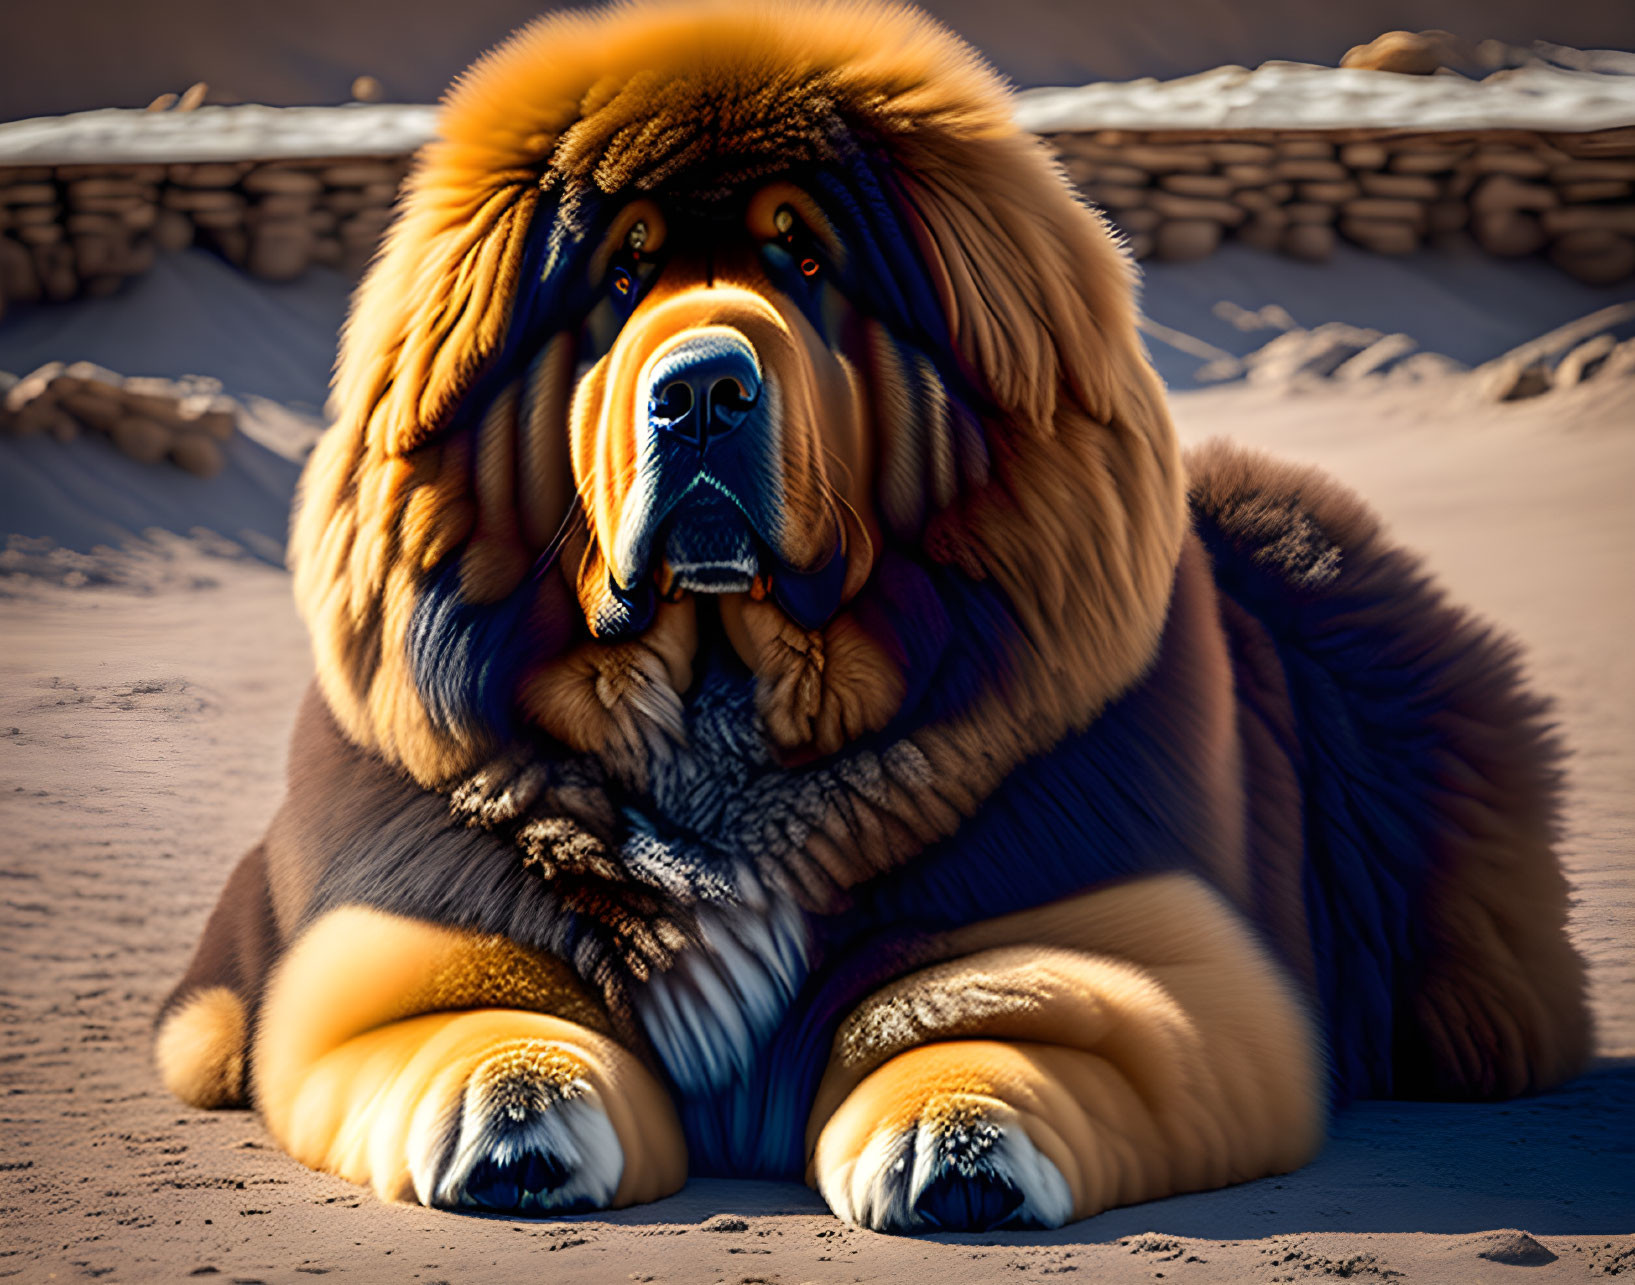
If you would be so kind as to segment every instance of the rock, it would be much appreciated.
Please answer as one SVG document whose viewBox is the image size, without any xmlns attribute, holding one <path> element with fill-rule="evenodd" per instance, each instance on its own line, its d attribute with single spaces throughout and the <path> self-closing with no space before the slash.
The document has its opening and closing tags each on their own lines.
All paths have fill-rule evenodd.
<svg viewBox="0 0 1635 1285">
<path fill-rule="evenodd" d="M 1558 1256 L 1527 1233 L 1520 1231 L 1493 1232 L 1469 1242 L 1476 1250 L 1476 1257 L 1492 1262 L 1514 1266 L 1541 1266 L 1557 1261 Z"/>
<path fill-rule="evenodd" d="M 1635 188 L 1628 182 L 1613 180 L 1593 180 L 1589 181 L 1567 183 L 1559 186 L 1556 190 L 1562 201 L 1569 203 L 1579 203 L 1595 201 L 1616 200 L 1627 198 Z"/>
<path fill-rule="evenodd" d="M 1347 180 L 1334 182 L 1310 182 L 1300 184 L 1298 190 L 1301 202 L 1339 204 L 1358 198 L 1361 190 L 1355 182 Z"/>
<path fill-rule="evenodd" d="M 227 441 L 237 426 L 238 406 L 232 399 L 216 393 L 192 393 L 183 397 L 177 406 L 177 423 L 190 431 L 199 432 L 220 441 Z"/>
<path fill-rule="evenodd" d="M 0 206 L 10 206 L 55 205 L 57 198 L 57 188 L 52 182 L 32 182 L 30 183 L 14 183 L 5 187 L 0 187 Z"/>
<path fill-rule="evenodd" d="M 1347 168 L 1353 170 L 1377 170 L 1383 168 L 1388 158 L 1388 151 L 1381 144 L 1369 142 L 1359 142 L 1345 145 L 1341 148 L 1340 159 Z"/>
<path fill-rule="evenodd" d="M 337 237 L 319 232 L 313 247 L 312 262 L 333 269 L 341 268 L 344 260 L 344 251 Z"/>
<path fill-rule="evenodd" d="M 1549 368 L 1541 361 L 1512 358 L 1496 360 L 1483 367 L 1479 374 L 1481 378 L 1480 393 L 1487 400 L 1505 402 L 1527 399 L 1548 392 L 1552 385 Z"/>
<path fill-rule="evenodd" d="M 116 393 L 124 387 L 124 378 L 115 371 L 85 359 L 68 365 L 63 369 L 55 382 L 59 385 L 58 392 L 74 391 L 109 392 Z"/>
<path fill-rule="evenodd" d="M 1545 211 L 1542 216 L 1544 228 L 1553 235 L 1563 235 L 1570 232 L 1585 231 L 1603 231 L 1635 236 L 1635 205 L 1606 205 L 1602 206 L 1575 206 Z"/>
<path fill-rule="evenodd" d="M 1094 176 L 1097 181 L 1115 185 L 1138 187 L 1147 185 L 1150 177 L 1146 172 L 1136 167 L 1112 163 L 1097 165 L 1094 169 Z"/>
<path fill-rule="evenodd" d="M 718 1214 L 710 1217 L 700 1224 L 700 1230 L 719 1233 L 748 1231 L 749 1223 L 742 1217 L 726 1214 Z"/>
<path fill-rule="evenodd" d="M 1245 219 L 1245 211 L 1239 206 L 1227 200 L 1180 196 L 1170 192 L 1158 191 L 1151 195 L 1151 206 L 1167 219 L 1186 221 L 1210 221 L 1234 227 Z"/>
<path fill-rule="evenodd" d="M 192 221 L 197 228 L 215 231 L 240 229 L 244 226 L 246 212 L 242 207 L 232 208 L 209 209 L 193 211 L 190 216 Z M 242 259 L 242 251 L 238 257 Z"/>
<path fill-rule="evenodd" d="M 1617 346 L 1617 341 L 1611 333 L 1602 333 L 1587 340 L 1568 352 L 1557 365 L 1553 375 L 1555 387 L 1570 387 L 1594 376 Z"/>
<path fill-rule="evenodd" d="M 122 273 L 115 271 L 106 271 L 82 276 L 81 289 L 84 296 L 88 298 L 106 298 L 117 292 L 124 283 L 125 277 Z"/>
<path fill-rule="evenodd" d="M 79 436 L 81 430 L 79 422 L 62 408 L 50 402 L 42 400 L 28 406 L 14 418 L 14 430 L 20 435 L 43 433 L 62 443 L 71 442 Z"/>
<path fill-rule="evenodd" d="M 193 189 L 224 189 L 236 186 L 245 172 L 245 166 L 234 162 L 207 162 L 209 163 L 174 164 L 169 167 L 168 177 L 172 184 Z"/>
<path fill-rule="evenodd" d="M 145 231 L 151 229 L 156 222 L 159 213 L 158 206 L 151 204 L 139 204 L 128 207 L 119 214 L 119 220 L 123 227 L 130 231 Z"/>
<path fill-rule="evenodd" d="M 306 195 L 277 193 L 262 196 L 249 212 L 253 222 L 257 225 L 276 220 L 297 219 L 304 223 L 313 210 L 312 198 Z"/>
<path fill-rule="evenodd" d="M 1566 161 L 1553 167 L 1550 172 L 1552 181 L 1559 184 L 1571 182 L 1601 180 L 1635 181 L 1635 159 L 1582 159 Z"/>
<path fill-rule="evenodd" d="M 1276 177 L 1273 169 L 1268 165 L 1257 163 L 1231 163 L 1224 166 L 1221 173 L 1236 187 L 1247 186 L 1259 186 L 1270 182 Z"/>
<path fill-rule="evenodd" d="M 1347 216 L 1341 220 L 1340 230 L 1349 239 L 1376 253 L 1394 255 L 1411 253 L 1419 245 L 1420 237 L 1416 226 L 1409 222 Z"/>
<path fill-rule="evenodd" d="M 1161 259 L 1172 261 L 1187 261 L 1206 257 L 1217 248 L 1222 237 L 1222 226 L 1220 222 L 1204 218 L 1177 218 L 1168 220 L 1160 225 L 1154 235 L 1154 253 Z"/>
<path fill-rule="evenodd" d="M 1439 184 L 1429 176 L 1367 172 L 1357 176 L 1362 192 L 1369 196 L 1428 201 L 1438 198 L 1441 193 Z"/>
<path fill-rule="evenodd" d="M 62 394 L 57 400 L 60 405 L 86 426 L 105 432 L 111 432 L 125 413 L 116 395 L 111 393 L 104 395 L 87 389 L 75 388 Z"/>
<path fill-rule="evenodd" d="M 76 269 L 81 277 L 98 275 L 110 272 L 124 257 L 127 248 L 122 231 L 117 230 L 111 235 L 77 235 L 72 238 L 72 244 Z"/>
<path fill-rule="evenodd" d="M 1435 73 L 1451 55 L 1451 38 L 1447 32 L 1435 31 L 1416 33 L 1390 30 L 1366 45 L 1355 46 L 1348 50 L 1339 63 L 1341 67 L 1389 72 L 1401 74 L 1430 75 Z"/>
<path fill-rule="evenodd" d="M 317 175 L 311 172 L 272 165 L 257 167 L 243 178 L 242 185 L 246 191 L 257 194 L 280 194 L 302 196 L 314 196 L 322 190 L 323 184 Z"/>
<path fill-rule="evenodd" d="M 1138 167 L 1151 174 L 1160 174 L 1184 172 L 1205 173 L 1212 171 L 1214 163 L 1208 153 L 1197 149 L 1154 145 L 1135 145 L 1120 149 L 1115 158 L 1120 162 Z"/>
<path fill-rule="evenodd" d="M 1477 240 L 1489 253 L 1504 257 L 1517 257 L 1532 254 L 1543 248 L 1547 237 L 1538 217 L 1526 212 L 1510 210 L 1472 216 L 1472 230 Z"/>
<path fill-rule="evenodd" d="M 1265 144 L 1242 142 L 1220 142 L 1207 145 L 1208 154 L 1217 162 L 1223 165 L 1264 165 L 1275 159 L 1275 148 Z"/>
<path fill-rule="evenodd" d="M 1124 243 L 1128 252 L 1133 259 L 1140 260 L 1150 257 L 1153 251 L 1153 236 L 1146 232 L 1135 232 L 1126 237 Z"/>
<path fill-rule="evenodd" d="M 1604 230 L 1590 229 L 1567 233 L 1553 242 L 1549 250 L 1549 258 L 1557 267 L 1587 284 L 1599 286 L 1612 284 L 1635 274 L 1635 238 Z"/>
<path fill-rule="evenodd" d="M 1323 224 L 1332 223 L 1336 216 L 1336 206 L 1319 202 L 1303 201 L 1289 204 L 1282 207 L 1290 222 L 1297 224 Z"/>
<path fill-rule="evenodd" d="M 1448 376 L 1462 373 L 1467 369 L 1462 364 L 1443 354 L 1431 352 L 1423 352 L 1410 355 L 1389 370 L 1387 377 L 1394 382 L 1414 382 L 1444 378 Z"/>
<path fill-rule="evenodd" d="M 225 458 L 220 446 L 216 442 L 201 434 L 183 432 L 176 434 L 170 446 L 169 457 L 173 462 L 186 471 L 202 478 L 210 478 L 219 474 L 224 466 Z"/>
<path fill-rule="evenodd" d="M 55 361 L 45 364 L 12 383 L 1 403 L 8 412 L 17 413 L 35 401 L 55 401 L 52 386 L 66 368 L 63 362 Z"/>
<path fill-rule="evenodd" d="M 269 280 L 290 280 L 300 275 L 310 265 L 314 236 L 305 221 L 297 222 L 270 222 L 261 226 L 253 235 L 245 267 L 252 275 Z"/>
<path fill-rule="evenodd" d="M 1467 205 L 1461 201 L 1438 201 L 1429 205 L 1426 210 L 1427 226 L 1431 234 L 1446 234 L 1462 230 L 1468 222 L 1469 212 Z"/>
<path fill-rule="evenodd" d="M 175 210 L 163 209 L 158 212 L 152 231 L 154 244 L 161 250 L 171 252 L 179 251 L 193 245 L 196 233 L 194 223 L 184 215 Z"/>
<path fill-rule="evenodd" d="M 1116 221 L 1118 226 L 1128 232 L 1151 232 L 1162 220 L 1157 211 L 1149 208 L 1133 208 L 1119 211 Z"/>
<path fill-rule="evenodd" d="M 321 171 L 320 178 L 326 186 L 339 188 L 362 187 L 374 184 L 389 184 L 395 187 L 398 172 L 386 164 L 375 162 L 351 162 L 329 166 Z"/>
<path fill-rule="evenodd" d="M 1389 167 L 1394 172 L 1408 174 L 1427 174 L 1444 173 L 1453 169 L 1465 155 L 1463 151 L 1429 148 L 1413 148 L 1394 152 Z"/>
<path fill-rule="evenodd" d="M 203 104 L 209 89 L 208 85 L 204 82 L 197 82 L 184 91 L 176 103 L 175 110 L 181 112 L 189 112 L 195 110 Z"/>
<path fill-rule="evenodd" d="M 1276 201 L 1264 190 L 1253 188 L 1246 188 L 1236 192 L 1232 199 L 1238 205 L 1248 211 L 1262 211 L 1278 207 L 1281 203 Z"/>
<path fill-rule="evenodd" d="M 1342 165 L 1332 160 L 1296 158 L 1279 158 L 1274 167 L 1278 178 L 1286 180 L 1311 182 L 1342 181 L 1349 178 L 1349 171 Z"/>
<path fill-rule="evenodd" d="M 236 266 L 242 266 L 248 254 L 248 236 L 240 227 L 222 226 L 203 229 L 207 234 L 209 244 L 226 260 Z"/>
<path fill-rule="evenodd" d="M 59 235 L 47 243 L 35 245 L 34 252 L 35 267 L 46 299 L 55 302 L 65 302 L 78 293 L 79 281 L 74 269 L 73 253 L 69 246 L 61 243 L 60 229 L 53 228 Z M 26 233 L 34 229 L 23 229 Z"/>
<path fill-rule="evenodd" d="M 1550 170 L 1549 162 L 1536 152 L 1482 145 L 1465 163 L 1465 167 L 1478 174 L 1504 174 L 1523 179 L 1543 178 Z"/>
<path fill-rule="evenodd" d="M 1114 210 L 1124 210 L 1143 206 L 1147 203 L 1149 189 L 1137 187 L 1129 187 L 1098 183 L 1085 188 L 1086 195 L 1091 201 L 1105 209 Z"/>
<path fill-rule="evenodd" d="M 353 80 L 351 87 L 351 97 L 356 101 L 366 103 L 382 102 L 385 96 L 383 86 L 375 77 L 368 75 L 360 75 Z"/>
<path fill-rule="evenodd" d="M 1245 359 L 1248 370 L 1247 379 L 1251 384 L 1282 383 L 1297 378 L 1325 378 L 1351 357 L 1370 346 L 1381 338 L 1380 332 L 1356 327 L 1343 323 L 1328 323 L 1312 330 L 1294 329 L 1281 334 Z"/>
<path fill-rule="evenodd" d="M 42 292 L 32 256 L 24 246 L 8 237 L 0 236 L 0 291 L 11 304 L 24 304 L 38 302 Z"/>
<path fill-rule="evenodd" d="M 127 377 L 120 388 L 120 402 L 127 411 L 165 422 L 172 422 L 179 416 L 178 403 L 183 394 L 177 385 L 170 380 L 160 377 Z"/>
<path fill-rule="evenodd" d="M 1281 140 L 1277 146 L 1277 153 L 1284 157 L 1300 159 L 1320 159 L 1331 160 L 1335 153 L 1334 144 L 1326 139 L 1306 138 L 1289 138 Z"/>
<path fill-rule="evenodd" d="M 386 210 L 362 212 L 342 222 L 338 230 L 343 243 L 359 244 L 374 247 L 391 221 L 391 212 Z M 1174 201 L 1186 198 L 1169 198 Z"/>
<path fill-rule="evenodd" d="M 1160 186 L 1165 190 L 1182 196 L 1218 199 L 1230 196 L 1235 186 L 1231 179 L 1219 174 L 1201 174 L 1179 173 L 1163 176 L 1160 180 Z"/>
<path fill-rule="evenodd" d="M 1362 197 L 1347 202 L 1342 206 L 1345 217 L 1358 220 L 1376 220 L 1402 223 L 1416 227 L 1423 227 L 1426 218 L 1424 205 L 1414 201 L 1390 198 Z"/>
<path fill-rule="evenodd" d="M 1474 213 L 1484 213 L 1507 210 L 1520 210 L 1541 211 L 1553 208 L 1559 204 L 1559 199 L 1553 189 L 1545 185 L 1528 183 L 1507 175 L 1494 175 L 1484 179 L 1472 194 L 1469 204 Z"/>
<path fill-rule="evenodd" d="M 226 211 L 241 211 L 245 204 L 244 197 L 236 192 L 220 188 L 202 188 L 170 187 L 163 193 L 162 204 L 169 209 L 183 211 L 196 215 L 203 212 Z"/>
<path fill-rule="evenodd" d="M 1325 224 L 1306 223 L 1293 225 L 1288 228 L 1281 241 L 1281 251 L 1291 257 L 1310 262 L 1324 262 L 1332 256 L 1336 241 L 1335 234 L 1332 227 Z"/>
<path fill-rule="evenodd" d="M 64 239 L 64 229 L 56 223 L 18 227 L 13 232 L 17 239 L 31 246 L 42 247 L 56 245 Z"/>
<path fill-rule="evenodd" d="M 53 205 L 35 205 L 14 209 L 11 213 L 11 221 L 18 226 L 40 225 L 56 223 L 61 217 L 60 207 Z"/>
<path fill-rule="evenodd" d="M 1270 252 L 1279 249 L 1288 223 L 1288 216 L 1282 208 L 1273 208 L 1259 212 L 1238 228 L 1236 235 L 1242 241 L 1258 249 Z"/>
<path fill-rule="evenodd" d="M 1402 332 L 1386 335 L 1345 361 L 1333 371 L 1332 379 L 1344 382 L 1360 380 L 1377 374 L 1413 353 L 1418 346 L 1415 340 Z"/>
<path fill-rule="evenodd" d="M 164 459 L 178 435 L 169 428 L 151 419 L 136 414 L 124 414 L 111 426 L 109 434 L 115 446 L 126 455 L 142 464 L 155 464 Z"/>
</svg>

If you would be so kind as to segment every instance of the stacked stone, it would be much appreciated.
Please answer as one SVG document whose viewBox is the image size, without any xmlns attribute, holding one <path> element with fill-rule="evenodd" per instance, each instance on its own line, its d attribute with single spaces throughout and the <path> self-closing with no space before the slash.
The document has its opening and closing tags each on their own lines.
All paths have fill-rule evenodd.
<svg viewBox="0 0 1635 1285">
<path fill-rule="evenodd" d="M 152 265 L 155 249 L 178 250 L 197 243 L 212 248 L 232 263 L 268 280 L 296 278 L 314 263 L 359 274 L 377 247 L 408 165 L 407 157 L 265 162 L 218 162 L 164 165 L 115 165 L 0 168 L 0 316 L 7 304 L 103 295 Z"/>
<path fill-rule="evenodd" d="M 89 362 L 50 363 L 21 378 L 0 371 L 0 432 L 16 436 L 44 433 L 66 443 L 84 432 L 103 433 L 121 451 L 144 465 L 168 460 L 192 474 L 208 478 L 220 472 L 225 462 L 221 444 L 230 439 L 237 425 L 238 404 L 222 395 L 219 381 L 193 376 L 176 379 L 124 377 Z"/>
<path fill-rule="evenodd" d="M 1341 237 L 1376 253 L 1397 255 L 1467 230 L 1486 251 L 1506 258 L 1543 252 L 1562 269 L 1591 284 L 1608 284 L 1635 274 L 1635 128 L 1587 134 L 1547 136 L 1518 130 L 1413 135 L 1352 132 L 1099 132 L 1059 135 L 1053 139 L 1069 175 L 1126 235 L 1135 256 L 1183 260 L 1207 256 L 1227 236 L 1303 259 L 1324 261 Z"/>
</svg>

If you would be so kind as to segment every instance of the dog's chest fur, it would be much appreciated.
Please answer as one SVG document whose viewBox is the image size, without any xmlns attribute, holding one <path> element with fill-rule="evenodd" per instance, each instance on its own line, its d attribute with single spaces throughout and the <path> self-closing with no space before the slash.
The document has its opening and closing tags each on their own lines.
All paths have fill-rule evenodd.
<svg viewBox="0 0 1635 1285">
<path fill-rule="evenodd" d="M 681 951 L 673 968 L 653 974 L 630 989 L 634 1009 L 657 1054 L 683 1094 L 717 1092 L 749 1078 L 757 1055 L 780 1024 L 808 974 L 812 942 L 810 919 L 768 875 L 781 855 L 802 842 L 802 798 L 818 803 L 813 783 L 779 770 L 755 712 L 751 682 L 713 669 L 685 711 L 687 741 L 652 762 L 645 798 L 625 804 L 624 866 L 635 877 L 694 907 L 701 948 Z"/>
</svg>

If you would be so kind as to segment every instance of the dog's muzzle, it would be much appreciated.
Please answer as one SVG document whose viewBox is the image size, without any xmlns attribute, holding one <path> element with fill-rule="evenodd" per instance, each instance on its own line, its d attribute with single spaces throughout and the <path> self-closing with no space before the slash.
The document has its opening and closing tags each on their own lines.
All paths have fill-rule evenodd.
<svg viewBox="0 0 1635 1285">
<path fill-rule="evenodd" d="M 837 555 L 813 570 L 790 568 L 778 554 L 785 545 L 786 501 L 778 388 L 745 335 L 730 326 L 710 325 L 689 329 L 666 342 L 647 361 L 637 386 L 638 440 L 634 477 L 626 495 L 610 559 L 610 590 L 628 609 L 629 628 L 638 627 L 648 613 L 647 599 L 655 586 L 661 594 L 744 592 L 766 584 L 798 619 L 820 624 L 837 608 L 845 558 Z"/>
</svg>

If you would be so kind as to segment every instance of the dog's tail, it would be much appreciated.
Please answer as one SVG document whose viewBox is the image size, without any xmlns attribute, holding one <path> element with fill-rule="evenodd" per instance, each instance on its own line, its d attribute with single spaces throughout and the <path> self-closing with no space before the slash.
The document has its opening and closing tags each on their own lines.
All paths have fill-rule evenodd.
<svg viewBox="0 0 1635 1285">
<path fill-rule="evenodd" d="M 1281 742 L 1300 789 L 1304 850 L 1302 886 L 1319 998 L 1325 1011 L 1338 1096 L 1506 1097 L 1556 1084 L 1582 1068 L 1591 1044 L 1582 961 L 1566 939 L 1567 885 L 1555 854 L 1563 750 L 1546 720 L 1547 704 L 1524 685 L 1520 648 L 1444 598 L 1415 556 L 1388 541 L 1377 518 L 1356 496 L 1319 472 L 1213 442 L 1188 455 L 1189 497 L 1196 528 L 1210 554 L 1238 664 L 1242 715 Z M 1267 643 L 1275 650 L 1272 690 L 1265 681 Z"/>
</svg>

